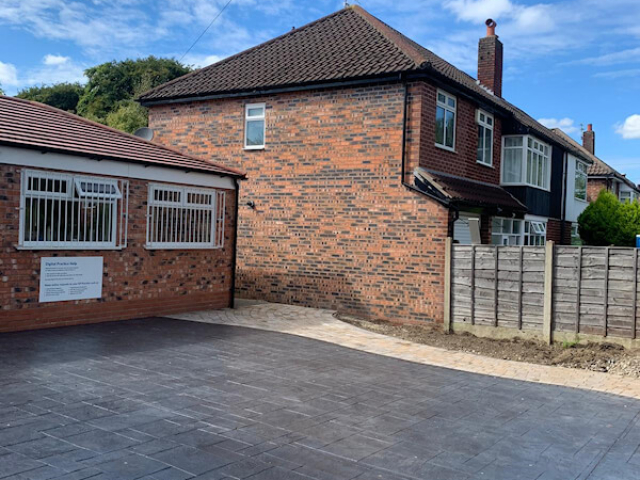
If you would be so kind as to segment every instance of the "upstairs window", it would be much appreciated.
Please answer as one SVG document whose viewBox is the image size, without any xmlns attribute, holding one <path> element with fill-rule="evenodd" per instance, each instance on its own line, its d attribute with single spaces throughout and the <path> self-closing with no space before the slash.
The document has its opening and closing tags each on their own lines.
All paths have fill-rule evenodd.
<svg viewBox="0 0 640 480">
<path fill-rule="evenodd" d="M 110 178 L 82 176 L 43 171 L 25 170 L 22 175 L 20 230 L 19 246 L 26 248 L 39 249 L 110 249 L 125 247 L 126 243 L 126 212 L 128 192 L 128 181 Z"/>
<path fill-rule="evenodd" d="M 549 190 L 550 186 L 551 168 L 550 147 L 531 136 L 526 135 L 522 136 L 507 136 L 503 137 L 502 183 L 509 185 L 525 185 L 545 190 Z"/>
<path fill-rule="evenodd" d="M 493 166 L 493 146 L 494 118 L 492 115 L 478 109 L 477 113 L 478 135 L 477 158 L 477 162 L 489 166 Z"/>
<path fill-rule="evenodd" d="M 203 189 L 169 185 L 149 184 L 147 226 L 147 248 L 179 249 L 211 249 L 223 247 L 224 239 L 225 199 L 225 192 L 211 189 Z"/>
<path fill-rule="evenodd" d="M 455 144 L 455 136 L 456 108 L 457 102 L 456 98 L 438 89 L 437 94 L 436 121 L 436 145 L 445 149 L 454 150 Z"/>
<path fill-rule="evenodd" d="M 580 161 L 576 160 L 575 171 L 575 177 L 574 192 L 575 198 L 579 200 L 586 201 L 587 199 L 587 182 L 588 178 L 587 173 L 588 168 L 586 164 Z"/>
<path fill-rule="evenodd" d="M 620 191 L 619 195 L 619 199 L 621 202 L 625 202 L 629 201 L 630 202 L 634 199 L 633 195 L 631 191 Z"/>
<path fill-rule="evenodd" d="M 265 147 L 265 104 L 248 104 L 245 108 L 245 149 L 261 149 Z"/>
</svg>

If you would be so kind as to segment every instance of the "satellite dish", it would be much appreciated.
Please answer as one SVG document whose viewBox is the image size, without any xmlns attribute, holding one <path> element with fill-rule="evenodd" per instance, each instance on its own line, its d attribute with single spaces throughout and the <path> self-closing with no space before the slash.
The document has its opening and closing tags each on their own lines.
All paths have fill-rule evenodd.
<svg viewBox="0 0 640 480">
<path fill-rule="evenodd" d="M 135 136 L 139 137 L 148 141 L 152 140 L 154 136 L 154 130 L 148 127 L 142 127 L 137 129 L 134 133 Z"/>
</svg>

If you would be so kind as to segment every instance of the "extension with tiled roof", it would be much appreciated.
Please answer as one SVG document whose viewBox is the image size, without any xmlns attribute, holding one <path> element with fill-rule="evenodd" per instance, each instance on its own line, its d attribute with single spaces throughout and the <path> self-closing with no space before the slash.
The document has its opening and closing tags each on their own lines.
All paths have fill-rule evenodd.
<svg viewBox="0 0 640 480">
<path fill-rule="evenodd" d="M 7 96 L 0 96 L 0 144 L 106 159 L 139 163 L 192 171 L 200 171 L 235 177 L 243 177 L 243 172 L 207 160 L 188 155 L 171 148 L 157 144 L 70 113 L 39 103 Z"/>
</svg>

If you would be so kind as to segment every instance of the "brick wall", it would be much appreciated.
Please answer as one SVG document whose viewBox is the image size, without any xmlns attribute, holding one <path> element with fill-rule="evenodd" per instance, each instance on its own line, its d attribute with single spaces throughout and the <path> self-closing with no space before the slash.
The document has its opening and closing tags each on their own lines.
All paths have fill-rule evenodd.
<svg viewBox="0 0 640 480">
<path fill-rule="evenodd" d="M 146 239 L 147 181 L 130 179 L 128 246 L 120 251 L 42 251 L 16 250 L 15 246 L 18 242 L 20 182 L 20 167 L 0 164 L 0 283 L 0 332 L 163 315 L 191 310 L 227 307 L 230 301 L 235 205 L 235 191 L 227 191 L 225 237 L 224 249 L 214 250 L 147 250 L 143 248 Z M 40 258 L 53 256 L 67 257 L 78 256 L 104 256 L 103 296 L 99 299 L 45 303 L 38 303 L 39 287 Z"/>
<path fill-rule="evenodd" d="M 548 219 L 547 224 L 547 234 L 546 236 L 547 240 L 551 240 L 558 244 L 571 245 L 571 222 L 562 222 L 556 219 Z M 563 232 L 563 224 L 564 226 L 564 235 Z"/>
<path fill-rule="evenodd" d="M 477 162 L 478 129 L 476 118 L 478 105 L 462 97 L 457 97 L 455 140 L 455 152 L 440 148 L 435 145 L 435 120 L 437 87 L 425 82 L 421 82 L 413 85 L 411 89 L 411 104 L 410 113 L 411 125 L 409 146 L 413 149 L 412 159 L 418 162 L 421 167 L 484 182 L 496 184 L 500 184 L 501 136 L 501 121 L 500 117 L 495 117 L 493 155 L 493 166 L 487 166 Z"/>
<path fill-rule="evenodd" d="M 156 132 L 156 141 L 174 146 L 189 153 L 214 159 L 246 171 L 249 179 L 241 185 L 238 250 L 238 295 L 279 302 L 337 309 L 342 312 L 366 317 L 396 320 L 442 320 L 443 298 L 444 241 L 447 235 L 449 211 L 439 204 L 402 186 L 400 181 L 401 161 L 403 89 L 401 84 L 282 94 L 257 98 L 227 99 L 151 107 L 149 124 Z M 244 105 L 257 101 L 266 103 L 266 149 L 251 151 L 242 150 Z M 407 163 L 412 163 L 418 143 L 410 134 Z M 415 116 L 409 116 L 409 130 L 414 134 L 419 131 Z M 244 205 L 249 201 L 255 202 L 255 210 Z"/>
<path fill-rule="evenodd" d="M 611 186 L 609 180 L 602 178 L 595 179 L 589 178 L 587 185 L 587 199 L 590 203 L 596 200 L 601 190 L 605 189 L 609 190 Z M 613 192 L 613 193 L 617 195 L 617 192 Z"/>
</svg>

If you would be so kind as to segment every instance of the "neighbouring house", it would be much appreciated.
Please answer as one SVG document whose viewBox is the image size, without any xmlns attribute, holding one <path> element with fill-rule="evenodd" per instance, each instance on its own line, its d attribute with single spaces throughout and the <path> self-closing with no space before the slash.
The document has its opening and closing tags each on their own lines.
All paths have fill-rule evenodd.
<svg viewBox="0 0 640 480">
<path fill-rule="evenodd" d="M 0 294 L 0 332 L 152 316 L 197 309 L 226 307 L 231 304 L 234 290 L 236 212 L 239 171 L 164 147 L 45 105 L 0 95 Z"/>
<path fill-rule="evenodd" d="M 613 193 L 622 201 L 632 201 L 640 198 L 640 188 L 623 174 L 617 171 L 595 155 L 595 133 L 591 123 L 583 133 L 582 138 L 582 148 L 586 155 L 591 159 L 593 163 L 588 172 L 588 201 L 590 202 L 596 199 L 601 190 L 605 189 Z M 578 145 L 575 141 L 574 144 Z"/>
<path fill-rule="evenodd" d="M 540 245 L 547 239 L 569 244 L 571 224 L 565 217 L 569 186 L 574 182 L 564 173 L 569 154 L 591 163 L 580 150 L 502 98 L 503 45 L 495 34 L 495 21 L 487 21 L 487 36 L 479 40 L 478 81 L 354 5 L 217 63 L 174 80 L 143 94 L 139 100 L 150 109 L 149 125 L 155 132 L 157 141 L 193 155 L 213 157 L 219 162 L 249 172 L 239 203 L 238 292 L 244 296 L 280 302 L 332 308 L 359 316 L 397 320 L 443 320 L 444 240 L 451 235 L 460 243 Z"/>
</svg>

